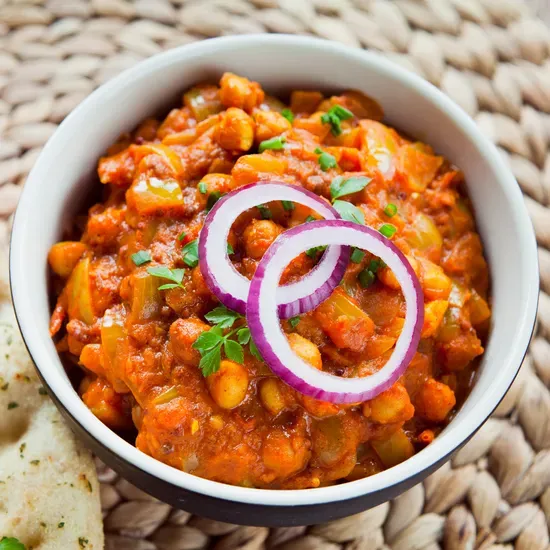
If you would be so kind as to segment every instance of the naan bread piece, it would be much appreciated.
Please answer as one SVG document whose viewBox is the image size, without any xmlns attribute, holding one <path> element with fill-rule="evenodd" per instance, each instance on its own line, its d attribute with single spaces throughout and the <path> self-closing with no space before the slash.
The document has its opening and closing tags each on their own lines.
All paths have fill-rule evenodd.
<svg viewBox="0 0 550 550">
<path fill-rule="evenodd" d="M 0 310 L 0 536 L 14 537 L 31 550 L 103 550 L 104 542 L 98 480 L 90 453 L 81 446 L 42 387 L 13 319 L 11 308 L 3 306 Z"/>
</svg>

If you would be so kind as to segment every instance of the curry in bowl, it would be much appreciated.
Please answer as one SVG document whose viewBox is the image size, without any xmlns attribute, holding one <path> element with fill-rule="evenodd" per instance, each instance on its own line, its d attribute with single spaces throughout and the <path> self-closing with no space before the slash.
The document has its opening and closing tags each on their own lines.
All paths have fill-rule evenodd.
<svg viewBox="0 0 550 550">
<path fill-rule="evenodd" d="M 460 171 L 426 145 L 412 140 L 383 124 L 380 105 L 354 90 L 327 98 L 317 91 L 292 91 L 288 104 L 265 94 L 257 82 L 226 72 L 218 85 L 199 85 L 183 94 L 183 106 L 173 109 L 164 120 L 146 119 L 134 132 L 122 136 L 98 163 L 103 198 L 75 223 L 75 239 L 55 244 L 48 255 L 58 292 L 49 330 L 70 369 L 82 373 L 77 386 L 84 402 L 99 419 L 114 430 L 134 434 L 138 449 L 173 467 L 212 480 L 248 487 L 283 489 L 313 488 L 366 477 L 398 464 L 431 443 L 470 392 L 489 327 L 489 273 Z M 281 267 L 280 285 L 274 264 L 298 240 L 299 255 L 290 254 Z M 357 391 L 339 390 L 345 383 L 357 385 Z"/>
</svg>

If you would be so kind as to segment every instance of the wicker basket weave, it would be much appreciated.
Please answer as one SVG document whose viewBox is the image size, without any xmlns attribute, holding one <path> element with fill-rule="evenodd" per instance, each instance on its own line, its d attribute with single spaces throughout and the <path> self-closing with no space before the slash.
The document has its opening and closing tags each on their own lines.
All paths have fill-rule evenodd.
<svg viewBox="0 0 550 550">
<path fill-rule="evenodd" d="M 520 183 L 538 238 L 542 286 L 537 330 L 519 377 L 494 415 L 479 432 L 444 468 L 394 501 L 358 515 L 324 525 L 274 529 L 233 526 L 176 511 L 136 489 L 105 466 L 98 463 L 108 550 L 196 550 L 206 548 L 218 550 L 376 550 L 497 549 L 538 550 L 549 549 L 550 491 L 550 32 L 523 1 L 509 0 L 139 0 L 0 0 L 0 294 L 6 293 L 7 245 L 10 218 L 27 174 L 46 140 L 65 116 L 98 85 L 149 55 L 195 40 L 225 34 L 264 32 L 312 34 L 355 46 L 379 50 L 398 63 L 430 80 L 460 104 L 498 147 Z M 535 9 L 548 8 L 548 0 L 531 0 Z"/>
</svg>

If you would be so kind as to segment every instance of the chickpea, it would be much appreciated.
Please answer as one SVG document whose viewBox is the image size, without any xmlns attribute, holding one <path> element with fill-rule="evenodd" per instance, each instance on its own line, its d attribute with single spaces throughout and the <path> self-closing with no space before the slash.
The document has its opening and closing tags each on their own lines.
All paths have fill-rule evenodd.
<svg viewBox="0 0 550 550">
<path fill-rule="evenodd" d="M 317 346 L 312 342 L 296 333 L 292 333 L 287 335 L 288 340 L 291 348 L 299 357 L 312 366 L 319 370 L 322 370 L 322 359 L 321 354 Z"/>
<path fill-rule="evenodd" d="M 197 186 L 197 198 L 203 207 L 207 206 L 208 198 L 212 193 L 224 194 L 230 192 L 235 186 L 233 179 L 230 175 L 219 173 L 211 173 L 204 175 Z"/>
<path fill-rule="evenodd" d="M 241 151 L 246 151 L 251 148 L 254 140 L 254 133 L 255 127 L 253 119 L 241 109 L 231 107 L 225 112 L 216 128 L 214 137 L 221 147 L 228 150 Z"/>
<path fill-rule="evenodd" d="M 212 327 L 195 318 L 188 319 L 179 319 L 173 322 L 169 330 L 170 341 L 172 350 L 176 358 L 189 365 L 198 367 L 201 357 L 199 351 L 192 348 L 193 344 L 200 335 Z"/>
<path fill-rule="evenodd" d="M 289 121 L 279 113 L 275 111 L 259 111 L 254 114 L 254 119 L 256 123 L 256 141 L 259 143 L 265 140 L 267 140 L 279 135 L 292 127 Z"/>
<path fill-rule="evenodd" d="M 259 389 L 260 398 L 263 405 L 272 415 L 277 415 L 284 409 L 286 405 L 283 392 L 282 392 L 278 381 L 274 378 L 267 378 L 261 382 Z"/>
<path fill-rule="evenodd" d="M 273 471 L 279 477 L 287 477 L 302 470 L 305 466 L 309 457 L 309 443 L 304 437 L 290 434 L 288 434 L 281 429 L 275 429 L 268 434 L 263 444 L 263 461 L 266 467 Z"/>
<path fill-rule="evenodd" d="M 395 276 L 393 272 L 388 267 L 384 267 L 377 272 L 378 277 L 383 284 L 388 287 L 395 290 L 400 290 L 400 285 Z M 410 264 L 416 274 L 418 274 L 419 269 L 419 265 L 417 260 L 413 256 L 405 255 Z"/>
<path fill-rule="evenodd" d="M 281 227 L 271 220 L 253 220 L 246 228 L 243 234 L 246 254 L 253 259 L 261 259 L 263 255 L 269 247 L 279 235 L 282 231 Z"/>
<path fill-rule="evenodd" d="M 451 291 L 452 283 L 451 279 L 447 276 L 442 268 L 438 265 L 424 258 L 420 258 L 421 271 L 420 278 L 425 297 L 429 300 L 445 300 L 448 298 Z"/>
<path fill-rule="evenodd" d="M 206 381 L 210 394 L 217 405 L 225 409 L 232 409 L 240 405 L 245 398 L 247 393 L 249 380 L 247 371 L 245 367 L 232 361 L 226 360 L 222 360 L 219 371 L 207 377 Z"/>
<path fill-rule="evenodd" d="M 413 416 L 415 410 L 411 402 L 406 389 L 401 383 L 397 382 L 390 388 L 368 402 L 371 421 L 381 424 L 388 424 L 400 422 L 405 422 Z"/>
<path fill-rule="evenodd" d="M 456 403 L 455 395 L 449 386 L 432 378 L 424 383 L 416 400 L 416 410 L 424 419 L 434 422 L 443 422 Z"/>
<path fill-rule="evenodd" d="M 60 242 L 53 245 L 48 254 L 48 261 L 53 271 L 58 275 L 62 277 L 68 277 L 84 253 L 88 248 L 86 244 L 80 242 L 68 241 Z"/>
<path fill-rule="evenodd" d="M 262 103 L 264 99 L 265 95 L 263 91 L 258 83 L 236 75 L 232 73 L 225 73 L 220 80 L 220 99 L 225 107 L 237 107 L 249 112 Z"/>
</svg>

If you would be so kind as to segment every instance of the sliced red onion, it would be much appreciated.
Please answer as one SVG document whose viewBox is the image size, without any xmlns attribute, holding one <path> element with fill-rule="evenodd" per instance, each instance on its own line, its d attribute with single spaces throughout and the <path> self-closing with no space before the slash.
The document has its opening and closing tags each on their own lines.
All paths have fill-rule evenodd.
<svg viewBox="0 0 550 550">
<path fill-rule="evenodd" d="M 401 376 L 413 357 L 419 342 L 424 316 L 423 294 L 418 279 L 406 257 L 394 244 L 374 229 L 354 223 L 341 220 L 323 220 L 294 227 L 283 234 L 272 244 L 260 262 L 251 283 L 247 307 L 247 319 L 252 338 L 262 356 L 273 372 L 297 391 L 320 400 L 336 403 L 354 403 L 371 399 L 390 387 Z M 367 377 L 355 378 L 343 378 L 315 369 L 296 355 L 291 348 L 277 316 L 276 290 L 282 273 L 291 258 L 312 247 L 326 245 L 336 245 L 344 243 L 365 250 L 381 258 L 393 272 L 399 282 L 406 301 L 406 316 L 404 326 L 390 358 L 381 370 Z"/>
<path fill-rule="evenodd" d="M 238 188 L 217 201 L 207 216 L 199 238 L 199 263 L 202 274 L 209 288 L 225 306 L 245 315 L 250 281 L 235 269 L 227 254 L 226 243 L 230 229 L 237 217 L 243 212 L 257 205 L 275 201 L 291 201 L 305 206 L 327 219 L 339 219 L 339 214 L 332 206 L 313 193 L 298 186 L 277 182 L 251 184 Z M 343 277 L 349 260 L 349 247 L 338 244 L 327 249 L 315 268 L 298 281 L 291 284 L 279 286 L 274 290 L 278 307 L 278 315 L 282 318 L 288 318 L 311 310 L 328 297 Z"/>
</svg>

